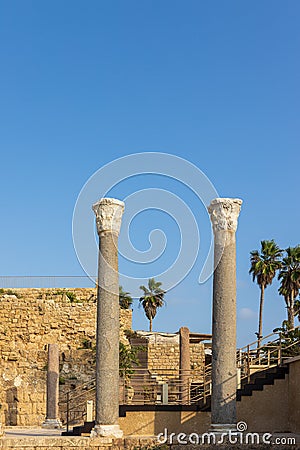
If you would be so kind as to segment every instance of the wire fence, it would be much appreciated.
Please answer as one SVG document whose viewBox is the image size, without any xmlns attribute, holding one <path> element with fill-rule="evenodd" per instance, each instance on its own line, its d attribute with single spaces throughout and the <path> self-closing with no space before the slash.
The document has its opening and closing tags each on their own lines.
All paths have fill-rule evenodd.
<svg viewBox="0 0 300 450">
<path fill-rule="evenodd" d="M 54 276 L 0 276 L 0 288 L 5 289 L 30 288 L 92 288 L 96 286 L 97 277 L 81 276 L 60 276 L 62 275 Z"/>
</svg>

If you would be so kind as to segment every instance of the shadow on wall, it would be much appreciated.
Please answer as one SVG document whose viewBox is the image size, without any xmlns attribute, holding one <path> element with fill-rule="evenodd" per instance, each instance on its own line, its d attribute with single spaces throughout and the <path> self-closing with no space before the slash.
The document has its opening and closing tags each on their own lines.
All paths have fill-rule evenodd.
<svg viewBox="0 0 300 450">
<path fill-rule="evenodd" d="M 19 404 L 18 396 L 18 392 L 16 387 L 11 387 L 6 390 L 6 402 L 8 406 L 8 408 L 5 412 L 5 425 L 8 426 L 16 426 L 17 424 L 18 410 L 18 402 Z"/>
<path fill-rule="evenodd" d="M 207 432 L 210 426 L 210 413 L 206 412 L 182 411 L 167 413 L 161 412 L 156 412 L 154 422 L 154 433 L 156 436 L 160 433 L 163 433 L 166 428 L 169 433 L 174 433 L 178 434 L 180 432 L 188 434 L 194 433 L 198 433 L 198 434 Z"/>
<path fill-rule="evenodd" d="M 163 433 L 167 430 L 168 434 L 173 433 L 177 434 L 181 432 L 186 434 L 207 432 L 210 426 L 210 412 L 182 411 L 141 411 L 127 411 L 125 417 L 120 417 L 120 426 L 126 436 L 156 436 Z"/>
</svg>

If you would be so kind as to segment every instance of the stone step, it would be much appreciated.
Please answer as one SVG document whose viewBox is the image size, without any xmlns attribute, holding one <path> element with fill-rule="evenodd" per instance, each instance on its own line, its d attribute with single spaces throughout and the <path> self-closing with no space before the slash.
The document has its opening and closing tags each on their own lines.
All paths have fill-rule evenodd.
<svg viewBox="0 0 300 450">
<path fill-rule="evenodd" d="M 250 382 L 245 381 L 242 386 L 242 388 L 237 390 L 237 401 L 241 401 L 242 396 L 251 396 L 253 391 L 262 391 L 265 385 L 273 385 L 276 379 L 284 379 L 286 374 L 288 373 L 288 366 L 278 366 L 267 369 L 265 372 L 260 371 L 253 374 L 251 376 Z"/>
<path fill-rule="evenodd" d="M 70 430 L 67 432 L 62 432 L 62 435 L 65 436 L 80 436 L 85 435 L 89 436 L 91 432 L 95 425 L 95 421 L 91 421 L 93 422 L 84 422 L 84 424 L 79 426 L 74 426 L 72 430 Z"/>
<path fill-rule="evenodd" d="M 256 378 L 255 383 L 255 384 L 262 385 L 273 385 L 274 383 L 275 378 L 274 377 L 270 377 L 268 378 Z"/>
</svg>

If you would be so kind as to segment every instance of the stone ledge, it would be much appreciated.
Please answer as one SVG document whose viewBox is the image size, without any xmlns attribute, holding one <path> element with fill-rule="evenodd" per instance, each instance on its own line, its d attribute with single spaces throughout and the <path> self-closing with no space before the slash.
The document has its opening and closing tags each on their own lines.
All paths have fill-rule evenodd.
<svg viewBox="0 0 300 450">
<path fill-rule="evenodd" d="M 20 437 L 16 438 L 11 438 L 5 437 L 0 440 L 0 449 L 35 450 L 67 450 L 72 449 L 91 450 L 120 450 L 124 449 L 129 450 L 136 450 L 146 448 L 150 448 L 157 443 L 156 438 L 152 437 L 144 437 L 142 438 L 138 437 L 114 439 L 102 437 L 91 438 L 87 437 L 55 437 L 51 436 L 31 437 Z"/>
</svg>

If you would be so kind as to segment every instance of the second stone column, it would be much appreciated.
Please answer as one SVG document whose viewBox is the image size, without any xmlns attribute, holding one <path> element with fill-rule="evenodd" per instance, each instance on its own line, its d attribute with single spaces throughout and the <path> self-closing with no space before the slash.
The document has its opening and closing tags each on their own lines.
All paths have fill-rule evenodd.
<svg viewBox="0 0 300 450">
<path fill-rule="evenodd" d="M 212 389 L 211 412 L 211 430 L 219 432 L 227 431 L 236 427 L 236 391 L 237 387 L 236 366 L 236 245 L 235 234 L 237 227 L 237 222 L 242 202 L 240 199 L 218 198 L 213 200 L 208 208 L 213 226 L 214 236 L 214 260 L 213 295 L 212 353 Z"/>
<path fill-rule="evenodd" d="M 95 426 L 92 432 L 92 436 L 102 436 L 120 438 L 123 434 L 118 424 L 119 416 L 119 295 L 118 260 L 118 239 L 124 207 L 124 203 L 118 200 L 110 198 L 104 198 L 92 206 L 96 216 L 96 221 L 99 238 L 98 290 L 97 301 L 97 322 L 96 345 L 96 415 Z"/>
</svg>

